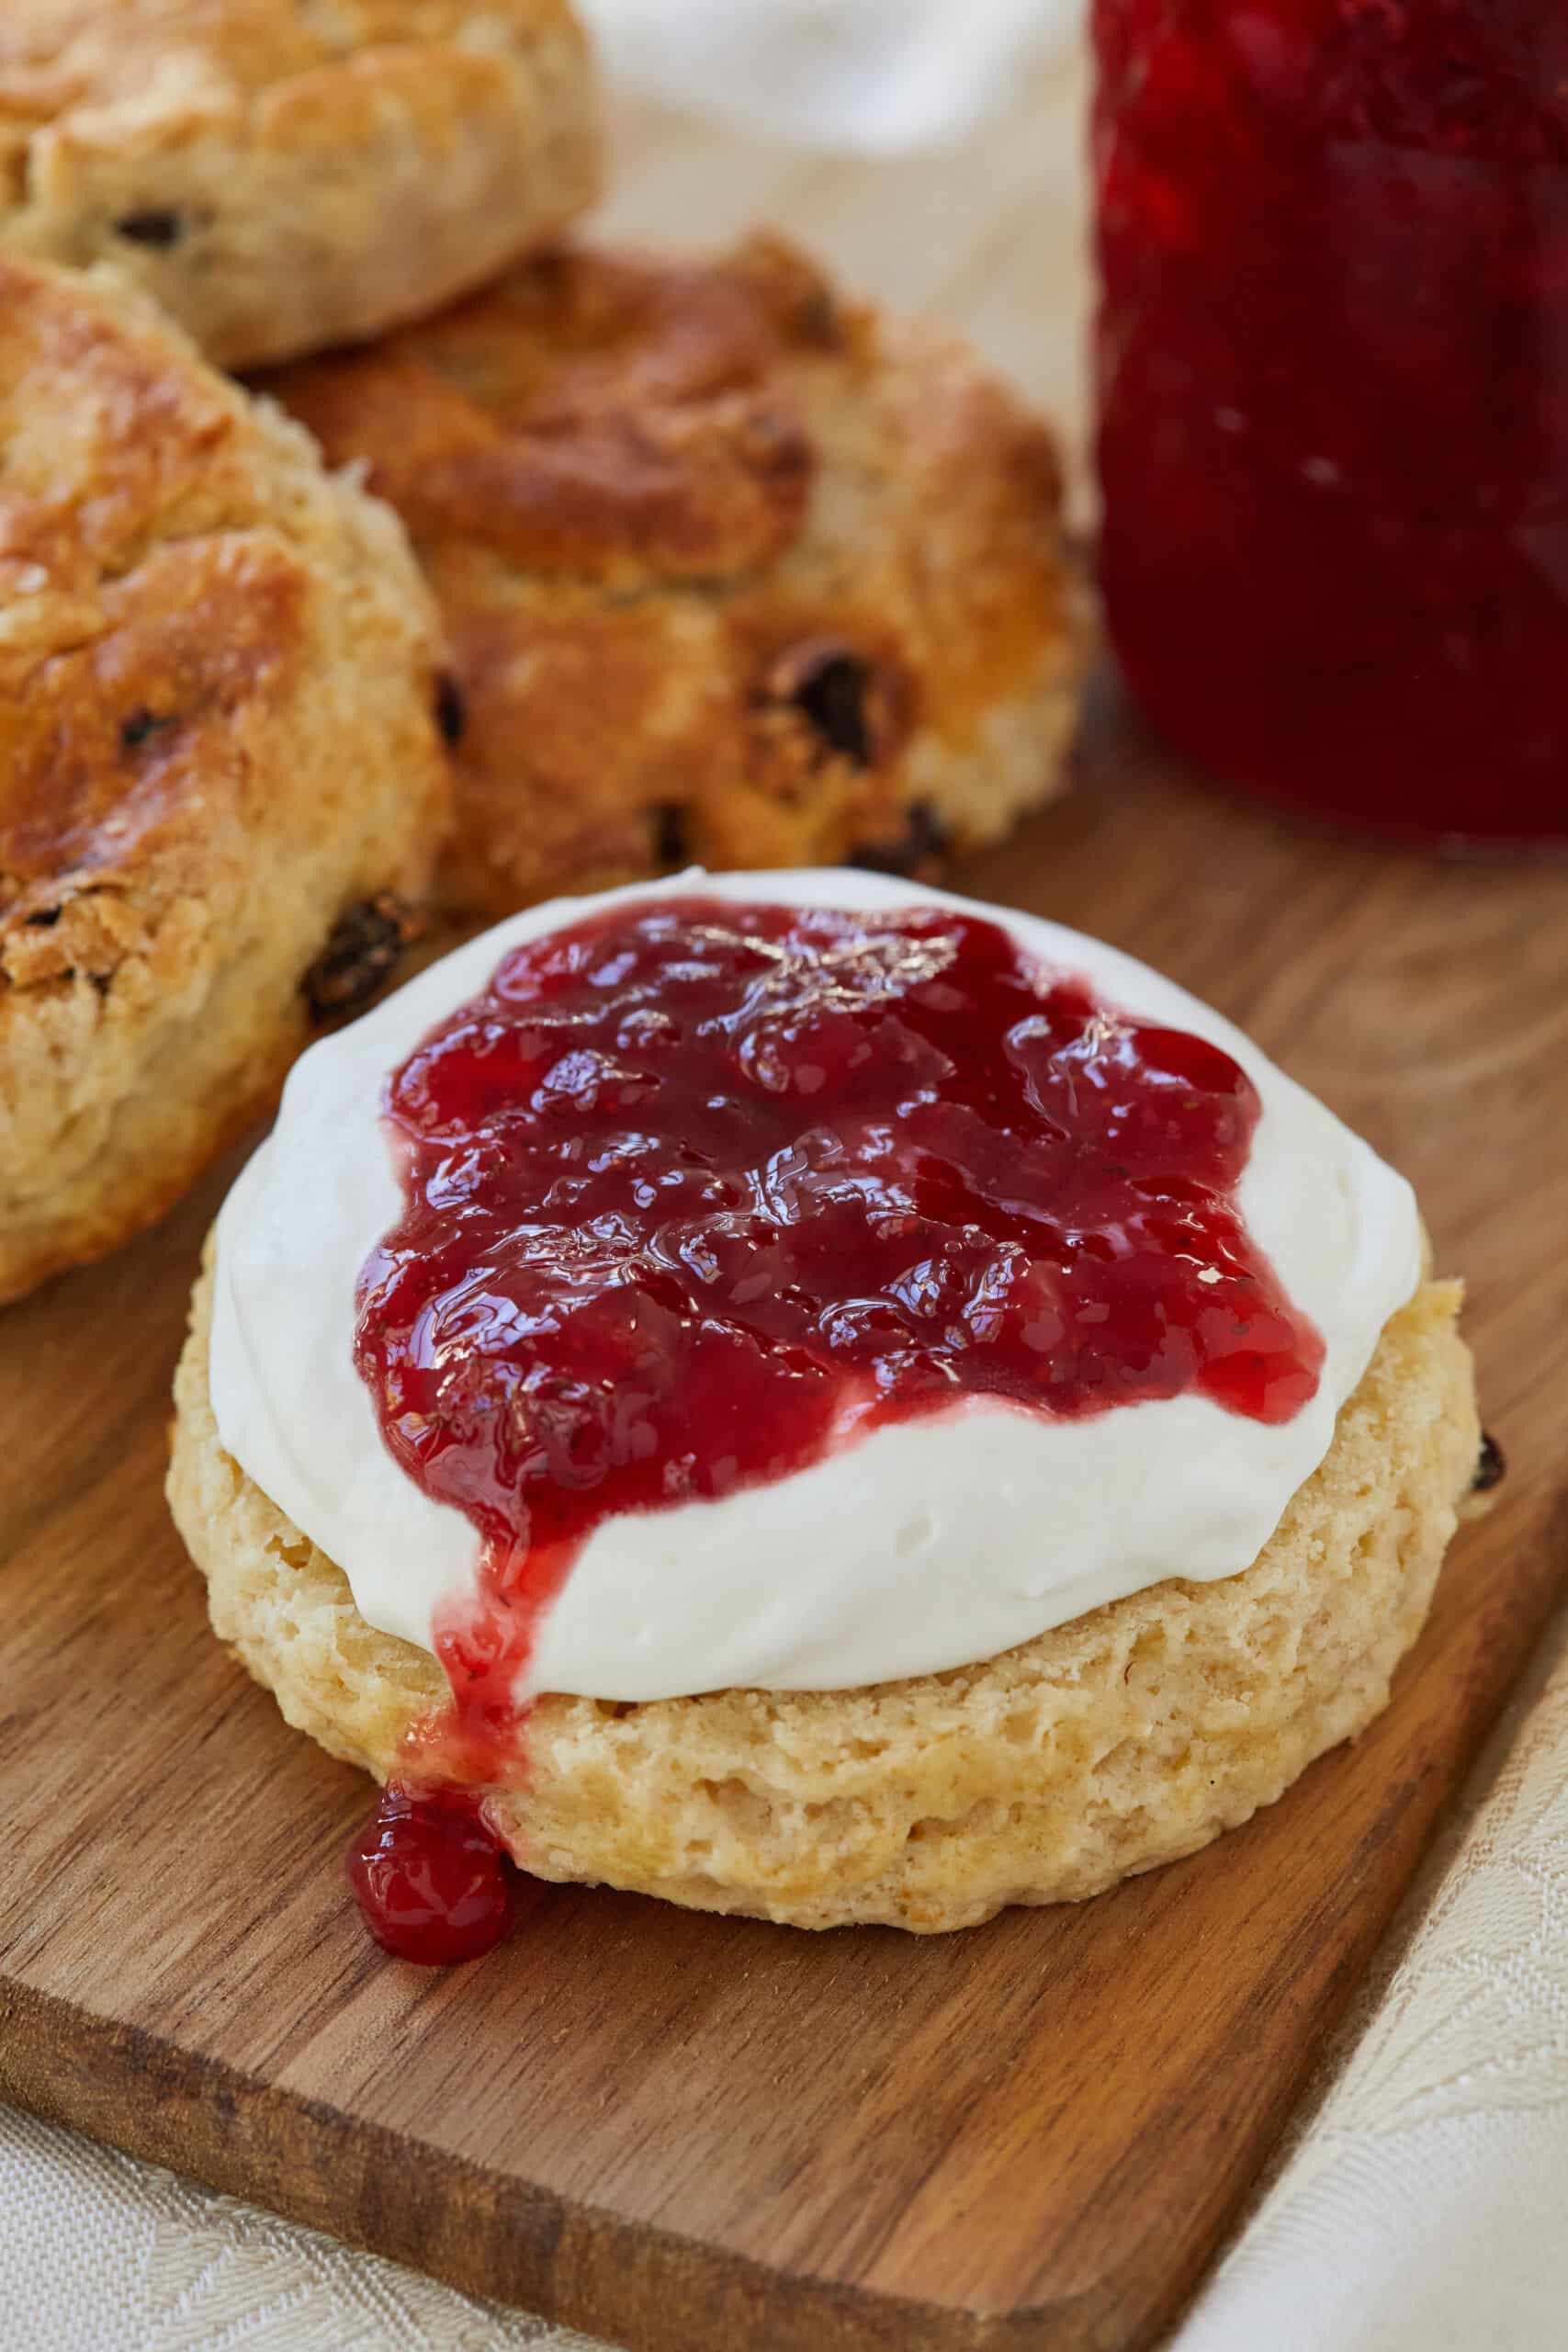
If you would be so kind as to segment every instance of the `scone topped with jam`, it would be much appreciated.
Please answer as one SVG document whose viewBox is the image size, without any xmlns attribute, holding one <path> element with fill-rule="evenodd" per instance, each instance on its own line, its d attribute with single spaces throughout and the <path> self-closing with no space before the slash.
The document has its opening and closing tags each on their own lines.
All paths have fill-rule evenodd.
<svg viewBox="0 0 1568 2352">
<path fill-rule="evenodd" d="M 327 1019 L 383 978 L 430 875 L 447 812 L 447 783 L 437 722 L 441 653 L 434 613 L 394 516 L 344 481 L 329 479 L 304 433 L 210 370 L 178 330 L 110 271 L 77 277 L 0 257 L 0 1301 L 113 1246 L 152 1219 L 268 1105 L 288 1063 Z"/>
<path fill-rule="evenodd" d="M 600 149 L 592 58 L 569 0 L 6 0 L 0 14 L 0 251 L 76 266 L 109 260 L 136 277 L 223 366 L 258 365 L 374 333 L 448 300 L 561 232 L 597 193 Z"/>
<path fill-rule="evenodd" d="M 364 461 L 368 485 L 399 509 L 434 586 L 453 643 L 457 819 L 442 894 L 458 915 L 493 920 L 543 897 L 680 870 L 846 862 L 908 873 L 993 840 L 1061 788 L 1086 650 L 1082 592 L 1063 549 L 1057 460 L 1044 426 L 959 343 L 842 298 L 807 254 L 771 235 L 707 262 L 584 246 L 540 257 L 445 313 L 368 346 L 280 371 L 265 384 L 317 435 L 333 464 Z"/>
<path fill-rule="evenodd" d="M 1056 926 L 872 875 L 702 875 L 533 910 L 471 943 L 299 1065 L 276 1131 L 233 1190 L 217 1227 L 179 1378 L 171 1499 L 224 1636 L 296 1723 L 389 1783 L 354 1876 L 378 1934 L 414 1958 L 460 1957 L 504 1924 L 506 1865 L 815 1927 L 876 1920 L 930 1931 L 979 1921 L 1004 1905 L 1079 1897 L 1197 1847 L 1278 1795 L 1313 1757 L 1369 1722 L 1422 1620 L 1479 1444 L 1457 1289 L 1424 1280 L 1424 1238 L 1409 1187 L 1222 1018 L 1130 958 Z"/>
</svg>

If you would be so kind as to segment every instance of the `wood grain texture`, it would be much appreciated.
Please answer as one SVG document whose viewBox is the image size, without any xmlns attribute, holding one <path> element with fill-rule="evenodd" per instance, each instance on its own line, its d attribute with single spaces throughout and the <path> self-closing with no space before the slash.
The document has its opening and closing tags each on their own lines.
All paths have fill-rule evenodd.
<svg viewBox="0 0 1568 2352">
<path fill-rule="evenodd" d="M 379 1959 L 347 1908 L 337 1865 L 367 1787 L 296 1736 L 218 1650 L 161 1498 L 168 1385 L 198 1248 L 221 1178 L 136 1248 L 0 1318 L 0 1585 L 7 1610 L 0 1701 L 0 2093 L 347 2238 L 647 2352 L 1130 2352 L 1151 2342 L 1194 2282 L 1249 2186 L 1544 1616 L 1568 1549 L 1561 1429 L 1568 1362 L 1562 1238 L 1568 1223 L 1568 944 L 1561 872 L 1450 867 L 1310 836 L 1203 792 L 1157 755 L 1111 696 L 1091 718 L 1077 794 L 958 884 L 1096 932 L 1161 966 L 1241 1021 L 1417 1181 L 1445 1269 L 1467 1272 L 1487 1412 L 1515 1465 L 1498 1511 L 1460 1538 L 1392 1709 L 1356 1748 L 1325 1758 L 1276 1807 L 1206 1852 L 1081 1908 L 1013 1915 L 958 1938 L 918 1941 L 879 1929 L 813 1937 L 597 1892 L 541 1889 L 513 1945 L 477 1968 L 432 1976 Z M 939 166 L 865 166 L 803 159 L 634 114 L 615 226 L 697 243 L 770 212 L 823 245 L 871 290 L 953 317 L 1057 405 L 1072 404 L 1082 293 L 1064 109 L 1077 96 L 1068 66 L 1015 119 Z"/>
</svg>

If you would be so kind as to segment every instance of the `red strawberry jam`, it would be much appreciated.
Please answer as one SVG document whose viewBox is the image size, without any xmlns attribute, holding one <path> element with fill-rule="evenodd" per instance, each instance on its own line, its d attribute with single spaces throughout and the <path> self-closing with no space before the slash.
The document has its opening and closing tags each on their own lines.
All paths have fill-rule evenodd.
<svg viewBox="0 0 1568 2352">
<path fill-rule="evenodd" d="M 1568 10 L 1560 0 L 1094 0 L 1100 80 L 1095 139 L 1103 298 L 1099 334 L 1101 577 L 1111 630 L 1130 685 L 1169 740 L 1226 778 L 1327 818 L 1407 834 L 1521 843 L 1568 841 Z"/>
<path fill-rule="evenodd" d="M 436 1028 L 389 1080 L 385 1107 L 405 1209 L 362 1272 L 355 1354 L 392 1454 L 427 1495 L 466 1511 L 481 1539 L 480 1596 L 436 1629 L 456 1708 L 426 1738 L 425 1770 L 462 1781 L 493 1777 L 518 1729 L 515 1690 L 538 1616 L 601 1520 L 765 1487 L 879 1427 L 985 1398 L 1050 1417 L 1085 1417 L 1191 1391 L 1263 1422 L 1286 1421 L 1315 1391 L 1324 1349 L 1251 1240 L 1235 1200 L 1260 1105 L 1235 1060 L 1194 1035 L 1127 1018 L 1068 973 L 1043 968 L 992 922 L 939 908 L 854 914 L 668 896 L 626 901 L 507 954 L 485 990 Z"/>
</svg>

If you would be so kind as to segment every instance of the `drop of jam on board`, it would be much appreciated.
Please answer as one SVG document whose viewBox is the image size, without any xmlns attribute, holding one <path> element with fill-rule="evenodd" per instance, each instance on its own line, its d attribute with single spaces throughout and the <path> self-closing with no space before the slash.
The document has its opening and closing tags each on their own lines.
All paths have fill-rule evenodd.
<svg viewBox="0 0 1568 2352">
<path fill-rule="evenodd" d="M 434 1629 L 454 1708 L 424 1731 L 410 1773 L 474 1784 L 517 1762 L 519 1684 L 536 1626 L 592 1529 L 609 1516 L 729 1496 L 787 1476 L 877 1427 L 983 1400 L 1076 1419 L 1190 1392 L 1265 1423 L 1288 1421 L 1316 1390 L 1324 1347 L 1248 1235 L 1235 1196 L 1260 1109 L 1254 1086 L 1232 1057 L 1197 1036 L 1126 1017 L 1073 975 L 1043 967 L 990 921 L 931 906 L 856 914 L 679 896 L 631 899 L 508 953 L 485 989 L 430 1034 L 387 1082 L 386 1122 L 405 1205 L 360 1274 L 355 1355 L 392 1456 L 428 1496 L 466 1511 L 481 1538 L 477 1593 Z"/>
<path fill-rule="evenodd" d="M 393 1781 L 383 1791 L 377 1812 L 350 1849 L 345 1860 L 349 1881 L 370 1934 L 388 1952 L 417 1963 L 440 1966 L 480 1957 L 506 1936 L 514 1910 L 514 1872 L 482 1820 L 478 1801 L 457 1790 L 416 1790 Z"/>
</svg>

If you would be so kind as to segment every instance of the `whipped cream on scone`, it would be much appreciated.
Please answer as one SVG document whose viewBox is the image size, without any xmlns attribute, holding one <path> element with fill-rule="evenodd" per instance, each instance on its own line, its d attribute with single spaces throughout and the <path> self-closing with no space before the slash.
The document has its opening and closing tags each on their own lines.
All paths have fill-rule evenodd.
<svg viewBox="0 0 1568 2352">
<path fill-rule="evenodd" d="M 671 881 L 534 908 L 471 942 L 297 1065 L 275 1130 L 232 1191 L 218 1226 L 210 1368 L 211 1400 L 222 1445 L 265 1496 L 346 1575 L 359 1613 L 374 1627 L 434 1652 L 439 1628 L 478 1591 L 482 1540 L 468 1511 L 432 1498 L 392 1454 L 355 1356 L 365 1271 L 404 1214 L 404 1183 L 383 1126 L 389 1082 L 432 1032 L 485 990 L 513 952 L 617 910 L 690 900 L 887 915 L 922 908 L 996 924 L 1043 973 L 1080 982 L 1114 1015 L 1200 1040 L 1232 1058 L 1256 1091 L 1258 1111 L 1234 1197 L 1247 1239 L 1322 1350 L 1310 1394 L 1280 1419 L 1236 1410 L 1195 1389 L 1058 1416 L 1000 1395 L 960 1393 L 952 1405 L 857 1426 L 798 1468 L 725 1492 L 610 1513 L 590 1526 L 537 1621 L 514 1698 L 546 1690 L 625 1702 L 730 1689 L 830 1692 L 988 1660 L 1091 1611 L 1178 1577 L 1196 1584 L 1235 1577 L 1251 1566 L 1324 1456 L 1386 1326 L 1419 1284 L 1423 1244 L 1415 1199 L 1405 1182 L 1223 1017 L 1131 957 L 1060 926 L 868 873 L 784 873 L 675 876 Z"/>
</svg>

